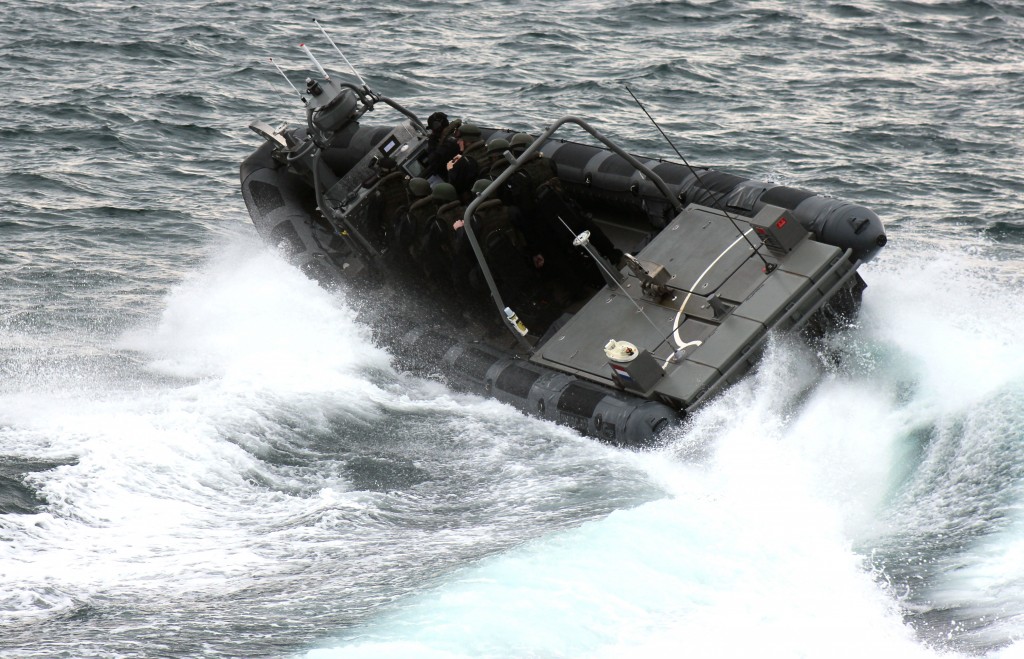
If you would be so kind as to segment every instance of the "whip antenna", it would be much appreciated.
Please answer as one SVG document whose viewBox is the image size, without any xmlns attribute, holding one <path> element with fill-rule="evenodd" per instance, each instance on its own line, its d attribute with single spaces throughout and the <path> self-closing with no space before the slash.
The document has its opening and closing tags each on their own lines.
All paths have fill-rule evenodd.
<svg viewBox="0 0 1024 659">
<path fill-rule="evenodd" d="M 323 34 L 359 80 L 363 87 L 368 89 L 368 85 L 355 68 L 349 61 L 338 47 L 315 17 L 314 22 Z"/>
<path fill-rule="evenodd" d="M 665 139 L 682 162 L 710 196 L 717 208 L 722 211 L 740 234 L 765 265 L 766 272 L 772 272 L 776 266 L 768 262 L 758 249 L 740 228 L 735 219 L 728 211 L 722 203 L 720 197 L 704 185 L 703 181 L 697 172 L 675 146 L 669 137 L 632 91 L 629 86 L 625 85 L 626 90 L 644 113 Z"/>
<path fill-rule="evenodd" d="M 584 248 L 592 257 L 595 263 L 602 272 L 602 276 L 609 284 L 614 283 L 639 312 L 654 329 L 657 334 L 661 334 L 662 331 L 653 321 L 646 312 L 622 285 L 620 278 L 609 272 L 604 262 L 604 259 L 596 254 L 592 245 L 589 244 L 589 239 L 590 231 L 585 231 L 578 235 L 560 215 L 556 216 L 559 221 L 574 238 L 573 244 Z"/>
<path fill-rule="evenodd" d="M 295 86 L 291 82 L 290 80 L 278 64 L 274 61 L 273 57 L 270 57 L 269 60 L 294 91 L 305 104 L 306 100 Z"/>
<path fill-rule="evenodd" d="M 303 50 L 313 63 L 325 80 L 330 80 L 330 76 L 326 71 L 320 64 L 312 53 L 304 43 L 299 46 Z"/>
</svg>

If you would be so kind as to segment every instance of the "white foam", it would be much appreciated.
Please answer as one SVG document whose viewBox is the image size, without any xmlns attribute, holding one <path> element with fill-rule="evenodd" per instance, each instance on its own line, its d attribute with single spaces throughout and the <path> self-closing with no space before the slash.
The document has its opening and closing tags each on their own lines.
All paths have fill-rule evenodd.
<svg viewBox="0 0 1024 659">
<path fill-rule="evenodd" d="M 349 638 L 347 646 L 309 652 L 310 657 L 393 656 L 396 650 L 418 656 L 674 656 L 905 656 L 925 655 L 834 528 L 829 516 L 813 503 L 794 507 L 790 496 L 755 499 L 721 490 L 720 474 L 689 473 L 693 497 L 668 499 L 621 512 L 455 575 L 444 586 L 409 603 L 389 617 Z"/>
<path fill-rule="evenodd" d="M 444 585 L 413 600 L 333 647 L 311 651 L 310 657 L 393 656 L 402 652 L 434 656 L 678 656 L 681 652 L 695 656 L 932 656 L 902 623 L 897 607 L 850 546 L 841 503 L 830 489 L 822 489 L 815 468 L 845 455 L 805 453 L 802 441 L 790 441 L 787 420 L 775 408 L 793 403 L 775 380 L 789 370 L 790 347 L 778 347 L 772 366 L 723 397 L 695 419 L 686 435 L 715 434 L 706 462 L 687 465 L 672 459 L 674 447 L 652 454 L 628 454 L 630 460 L 643 465 L 673 497 L 613 513 L 607 518 L 549 538 L 457 574 Z"/>
<path fill-rule="evenodd" d="M 12 541 L 0 543 L 0 591 L 10 594 L 0 600 L 0 619 L 52 614 L 100 594 L 138 593 L 128 599 L 236 587 L 235 582 L 282 569 L 277 548 L 269 546 L 265 530 L 337 504 L 338 491 L 324 497 L 301 498 L 249 485 L 249 474 L 280 478 L 250 452 L 223 438 L 253 428 L 273 433 L 282 407 L 314 431 L 328 409 L 370 420 L 379 414 L 377 402 L 387 396 L 367 378 L 367 371 L 390 372 L 388 355 L 369 344 L 366 331 L 339 298 L 326 292 L 271 253 L 250 244 L 235 245 L 176 289 L 159 321 L 124 336 L 118 348 L 134 350 L 151 369 L 173 377 L 166 386 L 122 391 L 101 376 L 102 387 L 64 389 L 58 381 L 51 390 L 0 397 L 1 454 L 62 461 L 66 465 L 26 476 L 48 502 L 44 513 L 0 517 L 0 533 Z M 346 486 L 324 478 L 324 490 Z"/>
<path fill-rule="evenodd" d="M 173 291 L 158 326 L 126 334 L 122 344 L 153 356 L 152 367 L 172 375 L 184 377 L 216 376 L 246 386 L 270 379 L 275 387 L 327 387 L 339 384 L 335 376 L 369 368 L 388 368 L 388 354 L 372 346 L 367 328 L 357 323 L 355 315 L 339 295 L 325 291 L 275 254 L 246 243 L 229 248 L 212 263 Z"/>
<path fill-rule="evenodd" d="M 902 620 L 901 601 L 858 549 L 886 532 L 884 516 L 914 463 L 909 436 L 915 428 L 963 411 L 1022 379 L 1024 354 L 1015 338 L 1020 306 L 1009 289 L 989 286 L 953 255 L 883 266 L 871 277 L 860 327 L 838 336 L 841 366 L 823 367 L 809 347 L 789 339 L 776 340 L 756 374 L 734 387 L 694 417 L 678 439 L 661 452 L 631 455 L 671 497 L 614 514 L 469 568 L 340 640 L 308 653 L 311 657 L 388 656 L 729 656 L 932 657 L 952 654 L 921 640 Z M 991 575 L 1008 568 L 1017 552 L 1009 542 L 987 571 Z M 964 597 L 982 595 L 975 582 Z"/>
<path fill-rule="evenodd" d="M 695 416 L 673 444 L 658 452 L 631 453 L 566 438 L 555 461 L 578 460 L 583 470 L 597 459 L 644 471 L 669 496 L 553 535 L 462 570 L 439 586 L 372 620 L 337 647 L 312 651 L 310 656 L 672 655 L 933 657 L 901 620 L 898 601 L 854 549 L 889 530 L 879 523 L 908 470 L 907 432 L 985 401 L 1022 378 L 1024 360 L 1015 337 L 1018 303 L 980 286 L 972 274 L 956 275 L 956 263 L 919 268 L 912 264 L 882 268 L 871 278 L 860 328 L 845 335 L 843 367 L 828 371 L 800 341 L 776 340 L 759 370 Z M 0 532 L 15 541 L 0 544 L 0 617 L 47 616 L 103 594 L 142 599 L 155 593 L 228 592 L 254 576 L 283 569 L 288 543 L 323 542 L 329 529 L 294 529 L 268 541 L 267 529 L 292 529 L 295 520 L 371 504 L 334 476 L 322 475 L 317 495 L 304 498 L 249 486 L 248 473 L 285 480 L 223 434 L 257 427 L 271 437 L 289 431 L 273 424 L 283 409 L 309 433 L 322 429 L 326 409 L 369 423 L 387 413 L 447 412 L 475 441 L 482 465 L 505 460 L 515 445 L 530 447 L 547 424 L 525 420 L 508 407 L 418 381 L 383 389 L 374 381 L 398 382 L 385 353 L 375 348 L 342 297 L 325 292 L 278 258 L 249 244 L 235 247 L 174 290 L 160 319 L 121 340 L 169 384 L 144 390 L 53 391 L 0 398 L 0 450 L 8 455 L 71 457 L 74 463 L 31 477 L 50 503 L 44 513 L 0 519 Z M 960 602 L 1017 584 L 997 577 L 1019 555 L 1019 537 L 1008 531 L 961 578 Z M 573 483 L 532 482 L 529 459 L 509 466 L 499 496 L 546 496 Z M 450 542 L 475 542 L 472 528 Z M 941 273 L 946 289 L 927 285 Z"/>
<path fill-rule="evenodd" d="M 980 262 L 969 254 L 948 251 L 944 253 L 900 253 L 898 266 L 892 262 L 873 272 L 862 319 L 866 331 L 873 341 L 886 344 L 898 350 L 908 374 L 920 387 L 922 401 L 927 400 L 938 413 L 953 413 L 968 408 L 1024 376 L 1024 343 L 1019 338 L 1019 323 L 1024 314 L 1021 281 L 1002 281 L 995 276 L 996 263 Z"/>
</svg>

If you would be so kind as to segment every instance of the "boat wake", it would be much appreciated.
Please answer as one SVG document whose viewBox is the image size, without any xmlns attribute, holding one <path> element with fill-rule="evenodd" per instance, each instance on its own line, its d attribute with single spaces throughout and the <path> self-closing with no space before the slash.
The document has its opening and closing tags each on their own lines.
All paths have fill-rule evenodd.
<svg viewBox="0 0 1024 659">
<path fill-rule="evenodd" d="M 702 410 L 660 450 L 635 455 L 635 460 L 667 496 L 587 523 L 465 569 L 380 618 L 308 653 L 314 657 L 385 656 L 451 656 L 555 654 L 597 656 L 677 656 L 681 648 L 700 656 L 948 656 L 953 653 L 1015 656 L 1023 589 L 1010 566 L 1020 546 L 1024 423 L 1024 351 L 1013 337 L 1021 309 L 1013 285 L 998 287 L 964 255 L 917 259 L 910 256 L 874 267 L 860 322 L 814 347 L 786 338 L 775 340 L 757 372 Z"/>
<path fill-rule="evenodd" d="M 454 393 L 437 383 L 396 371 L 338 292 L 326 292 L 275 255 L 245 240 L 176 288 L 152 325 L 124 333 L 110 351 L 132 354 L 140 372 L 125 373 L 120 387 L 108 372 L 82 374 L 52 388 L 0 397 L 0 452 L 6 465 L 44 464 L 3 474 L 29 489 L 40 505 L 0 517 L 0 559 L 15 570 L 0 573 L 0 615 L 10 632 L 7 646 L 53 652 L 143 641 L 196 616 L 266 634 L 262 620 L 288 620 L 290 651 L 305 646 L 311 656 L 617 655 L 640 648 L 647 656 L 667 656 L 684 647 L 696 654 L 930 656 L 946 651 L 996 655 L 1018 633 L 1024 590 L 1009 567 L 1020 548 L 1024 355 L 1014 331 L 1021 310 L 1013 283 L 993 284 L 961 257 L 901 255 L 873 264 L 858 324 L 831 335 L 826 346 L 776 336 L 758 370 L 710 403 L 654 450 L 636 452 L 611 448 L 488 399 Z M 244 654 L 245 635 L 218 640 L 217 651 Z M 198 650 L 211 639 L 198 632 L 180 645 Z M 90 625 L 47 625 L 55 619 L 89 619 Z"/>
</svg>

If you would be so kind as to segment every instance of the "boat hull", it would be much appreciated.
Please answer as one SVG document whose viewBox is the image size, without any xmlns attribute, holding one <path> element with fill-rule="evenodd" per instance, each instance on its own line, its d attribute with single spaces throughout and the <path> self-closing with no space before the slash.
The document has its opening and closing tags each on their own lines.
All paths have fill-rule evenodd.
<svg viewBox="0 0 1024 659">
<path fill-rule="evenodd" d="M 864 207 L 793 188 L 777 186 L 660 160 L 645 161 L 662 177 L 681 204 L 672 205 L 647 177 L 609 150 L 553 139 L 542 146 L 555 165 L 562 185 L 582 207 L 598 210 L 604 228 L 637 257 L 640 272 L 623 269 L 618 283 L 609 285 L 569 311 L 527 350 L 492 323 L 477 323 L 449 300 L 434 299 L 402 276 L 394 254 L 376 258 L 321 213 L 322 198 L 315 193 L 319 177 L 332 177 L 319 189 L 351 189 L 349 213 L 354 217 L 366 162 L 383 142 L 414 138 L 412 129 L 359 128 L 346 134 L 346 143 L 326 150 L 324 161 L 349 164 L 318 171 L 319 163 L 288 162 L 270 140 L 243 161 L 240 172 L 243 197 L 259 234 L 309 274 L 326 283 L 344 285 L 377 337 L 406 369 L 420 374 L 441 376 L 450 386 L 499 399 L 530 415 L 559 423 L 615 445 L 643 446 L 755 366 L 771 331 L 824 331 L 856 312 L 864 285 L 855 270 L 886 243 L 878 216 Z M 601 347 L 614 339 L 627 339 L 638 345 L 646 363 L 613 364 Z M 779 239 L 793 244 L 770 244 L 772 222 L 783 223 L 793 221 Z M 653 292 L 648 285 L 654 270 L 663 281 Z M 755 234 L 764 216 L 769 234 Z M 489 129 L 485 137 L 509 135 Z M 297 130 L 291 141 L 298 143 L 304 135 Z"/>
</svg>

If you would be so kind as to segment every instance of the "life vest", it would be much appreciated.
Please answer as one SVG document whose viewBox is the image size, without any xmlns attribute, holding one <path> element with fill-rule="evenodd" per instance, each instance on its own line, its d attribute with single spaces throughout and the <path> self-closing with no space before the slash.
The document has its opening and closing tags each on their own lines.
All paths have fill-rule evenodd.
<svg viewBox="0 0 1024 659">
<path fill-rule="evenodd" d="M 425 245 L 425 241 L 431 221 L 435 218 L 438 207 L 436 200 L 428 196 L 417 200 L 410 205 L 407 214 L 409 228 L 408 247 L 410 254 L 416 261 L 420 261 Z"/>
<path fill-rule="evenodd" d="M 498 199 L 491 199 L 482 203 L 475 211 L 474 217 L 475 221 L 474 226 L 479 244 L 486 255 L 488 255 L 488 250 L 504 242 L 518 250 L 524 249 L 525 241 L 520 233 L 511 221 L 507 207 Z"/>
<path fill-rule="evenodd" d="M 406 176 L 404 172 L 398 171 L 393 171 L 380 178 L 373 187 L 367 214 L 368 224 L 373 232 L 379 236 L 382 242 L 387 241 L 394 242 L 400 216 L 409 205 L 409 198 L 405 181 Z"/>
<path fill-rule="evenodd" d="M 476 210 L 473 217 L 473 228 L 485 260 L 504 298 L 517 304 L 533 296 L 539 282 L 539 277 L 532 263 L 532 257 L 525 250 L 525 239 L 511 220 L 510 210 L 498 199 L 484 201 Z"/>
<path fill-rule="evenodd" d="M 452 201 L 442 205 L 438 208 L 434 218 L 430 220 L 427 231 L 430 239 L 436 248 L 440 250 L 450 259 L 454 253 L 455 247 L 456 232 L 452 225 L 463 216 L 465 208 L 460 201 Z"/>
<path fill-rule="evenodd" d="M 477 140 L 470 143 L 467 142 L 463 150 L 463 155 L 472 157 L 478 164 L 481 164 L 487 162 L 487 152 L 485 146 L 485 142 L 482 140 Z"/>
<path fill-rule="evenodd" d="M 535 210 L 537 195 L 542 186 L 550 182 L 556 175 L 553 162 L 548 158 L 539 153 L 527 161 L 505 182 L 500 194 L 502 199 L 507 205 L 519 207 L 523 212 L 531 213 Z M 496 176 L 496 167 L 492 167 L 491 174 Z M 500 168 L 499 173 L 510 165 L 506 164 Z M 495 166 L 503 164 L 497 162 Z"/>
</svg>

